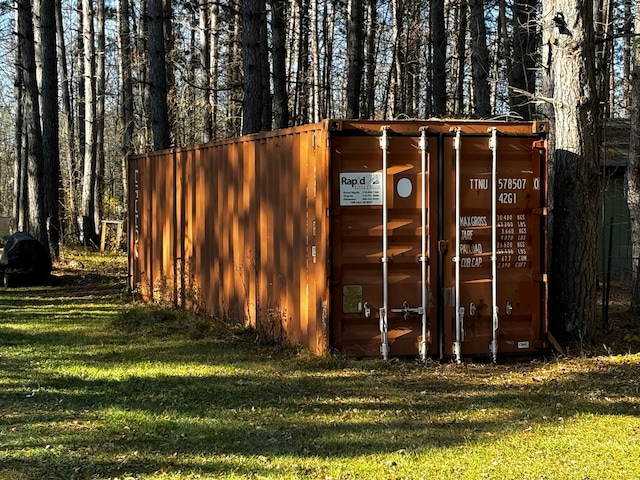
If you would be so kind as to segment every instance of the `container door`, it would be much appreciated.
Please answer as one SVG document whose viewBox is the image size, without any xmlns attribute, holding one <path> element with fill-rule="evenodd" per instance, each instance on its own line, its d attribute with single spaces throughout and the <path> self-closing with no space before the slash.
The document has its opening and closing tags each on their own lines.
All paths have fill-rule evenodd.
<svg viewBox="0 0 640 480">
<path fill-rule="evenodd" d="M 423 279 L 422 267 L 427 263 L 430 242 L 429 221 L 429 163 L 438 156 L 425 150 L 423 161 L 419 132 L 410 136 L 395 136 L 389 132 L 386 154 L 386 176 L 380 135 L 334 136 L 331 143 L 332 200 L 331 220 L 332 230 L 332 269 L 331 286 L 332 308 L 332 343 L 337 350 L 352 356 L 390 356 L 419 355 L 422 348 L 430 343 L 430 326 L 424 325 L 423 297 L 429 298 L 429 282 Z M 385 338 L 389 349 L 383 352 Z M 423 217 L 428 219 L 423 229 Z"/>
<path fill-rule="evenodd" d="M 540 347 L 546 314 L 546 285 L 544 248 L 546 204 L 545 156 L 538 147 L 535 137 L 524 135 L 504 135 L 495 129 L 486 135 L 466 135 L 460 130 L 444 141 L 445 170 L 441 173 L 445 178 L 441 199 L 444 203 L 444 240 L 447 250 L 444 265 L 444 354 L 460 361 L 465 357 L 488 356 L 493 359 L 502 354 L 529 353 Z"/>
</svg>

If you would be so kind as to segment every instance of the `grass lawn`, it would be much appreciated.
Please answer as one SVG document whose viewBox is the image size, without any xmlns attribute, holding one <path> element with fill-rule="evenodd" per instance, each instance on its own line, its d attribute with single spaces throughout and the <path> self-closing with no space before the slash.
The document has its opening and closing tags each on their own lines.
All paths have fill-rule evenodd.
<svg viewBox="0 0 640 480">
<path fill-rule="evenodd" d="M 82 265 L 67 251 L 59 286 L 0 290 L 0 479 L 142 478 L 479 479 L 640 479 L 640 355 L 635 353 L 577 358 L 555 358 L 505 365 L 465 365 L 367 360 L 348 360 L 338 357 L 317 358 L 303 351 L 255 345 L 252 333 L 230 330 L 210 320 L 132 303 L 126 292 L 124 258 L 110 254 L 81 255 Z"/>
</svg>

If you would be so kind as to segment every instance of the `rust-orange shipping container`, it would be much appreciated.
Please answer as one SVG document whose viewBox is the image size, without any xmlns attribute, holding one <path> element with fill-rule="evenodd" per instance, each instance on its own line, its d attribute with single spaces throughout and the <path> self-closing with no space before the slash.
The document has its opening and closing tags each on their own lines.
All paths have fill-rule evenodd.
<svg viewBox="0 0 640 480">
<path fill-rule="evenodd" d="M 267 335 L 323 353 L 335 350 L 353 356 L 406 356 L 463 358 L 480 356 L 496 360 L 503 355 L 534 354 L 547 346 L 546 226 L 547 222 L 547 123 L 441 120 L 388 122 L 327 120 L 320 123 L 133 157 L 129 160 L 129 262 L 131 286 L 147 299 L 168 301 L 187 308 L 195 308 L 248 325 Z"/>
</svg>

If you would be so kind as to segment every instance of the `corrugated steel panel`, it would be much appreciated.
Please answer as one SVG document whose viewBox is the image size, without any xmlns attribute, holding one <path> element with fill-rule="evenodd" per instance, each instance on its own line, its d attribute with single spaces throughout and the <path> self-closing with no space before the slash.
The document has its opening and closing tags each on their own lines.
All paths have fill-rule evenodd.
<svg viewBox="0 0 640 480">
<path fill-rule="evenodd" d="M 269 336 L 300 344 L 320 353 L 333 349 L 356 356 L 377 356 L 386 338 L 390 355 L 416 355 L 425 344 L 427 355 L 463 357 L 480 355 L 532 353 L 546 344 L 546 124 L 531 122 L 432 121 L 380 122 L 327 120 L 322 123 L 131 158 L 130 163 L 130 282 L 147 298 L 159 299 L 249 324 Z M 389 146 L 385 151 L 386 178 L 380 140 L 384 126 Z M 428 140 L 422 150 L 420 136 Z"/>
<path fill-rule="evenodd" d="M 326 267 L 326 180 L 316 178 L 327 170 L 326 131 L 318 125 L 134 157 L 129 162 L 131 189 L 130 273 L 132 286 L 146 298 L 210 312 L 214 315 L 256 327 L 266 335 L 304 345 L 319 353 L 327 350 L 326 318 L 327 314 Z"/>
</svg>

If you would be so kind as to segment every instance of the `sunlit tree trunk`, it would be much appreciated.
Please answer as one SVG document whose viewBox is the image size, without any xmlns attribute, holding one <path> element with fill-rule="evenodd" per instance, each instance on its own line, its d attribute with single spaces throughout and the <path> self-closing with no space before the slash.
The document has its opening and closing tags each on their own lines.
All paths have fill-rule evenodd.
<svg viewBox="0 0 640 480">
<path fill-rule="evenodd" d="M 95 81 L 96 89 L 95 143 L 96 167 L 94 178 L 95 185 L 93 190 L 94 198 L 94 221 L 96 228 L 96 235 L 100 235 L 101 221 L 103 206 L 104 174 L 105 168 L 105 90 L 106 86 L 105 69 L 105 51 L 106 47 L 105 28 L 105 0 L 96 0 L 96 56 L 95 60 L 96 64 L 96 77 Z"/>
<path fill-rule="evenodd" d="M 79 213 L 76 199 L 78 187 L 77 169 L 79 154 L 71 97 L 72 87 L 68 71 L 66 47 L 64 40 L 64 33 L 62 20 L 61 1 L 55 1 L 56 14 L 57 42 L 60 83 L 62 115 L 64 138 L 60 145 L 65 158 L 62 179 L 62 184 L 64 191 L 63 203 L 66 214 L 61 220 L 61 238 L 64 242 L 63 230 L 71 237 L 77 239 L 80 234 L 77 221 Z"/>
<path fill-rule="evenodd" d="M 97 244 L 96 226 L 95 219 L 95 197 L 96 155 L 96 125 L 95 121 L 96 111 L 95 54 L 94 43 L 95 33 L 93 21 L 94 17 L 93 4 L 92 0 L 82 0 L 83 77 L 84 91 L 84 141 L 83 164 L 81 240 L 84 245 Z"/>
</svg>

